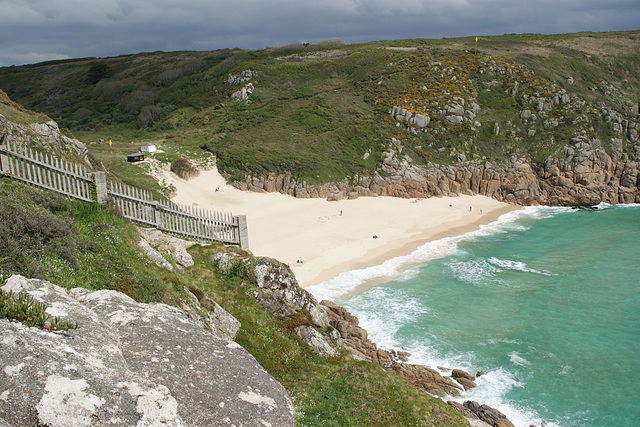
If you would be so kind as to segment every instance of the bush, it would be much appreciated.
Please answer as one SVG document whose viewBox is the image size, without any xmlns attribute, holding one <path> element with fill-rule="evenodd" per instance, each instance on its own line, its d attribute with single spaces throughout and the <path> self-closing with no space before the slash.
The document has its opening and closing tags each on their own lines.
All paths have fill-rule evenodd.
<svg viewBox="0 0 640 427">
<path fill-rule="evenodd" d="M 72 220 L 70 203 L 63 197 L 53 193 L 43 192 L 29 187 L 5 184 L 0 187 L 0 251 L 0 269 L 7 273 L 18 273 L 30 277 L 43 278 L 44 270 L 42 263 L 46 257 L 61 259 L 73 266 L 78 265 L 75 256 L 77 231 Z"/>
<path fill-rule="evenodd" d="M 111 77 L 113 74 L 113 70 L 109 67 L 107 63 L 103 62 L 97 62 L 92 64 L 87 73 L 88 81 L 92 84 L 96 83 L 103 79 Z"/>
<path fill-rule="evenodd" d="M 187 180 L 195 177 L 199 175 L 199 170 L 194 166 L 186 159 L 178 159 L 172 163 L 170 170 L 183 179 Z"/>
</svg>

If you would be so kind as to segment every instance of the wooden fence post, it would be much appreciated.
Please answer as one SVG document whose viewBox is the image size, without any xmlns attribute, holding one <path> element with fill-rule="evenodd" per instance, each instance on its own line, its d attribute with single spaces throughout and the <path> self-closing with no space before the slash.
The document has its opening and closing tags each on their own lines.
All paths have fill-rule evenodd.
<svg viewBox="0 0 640 427">
<path fill-rule="evenodd" d="M 96 186 L 96 194 L 97 202 L 101 204 L 106 204 L 108 201 L 108 192 L 107 187 L 106 172 L 94 172 L 94 182 Z"/>
<path fill-rule="evenodd" d="M 6 154 L 5 150 L 7 149 L 7 146 L 0 146 L 0 172 L 7 175 L 10 173 L 8 157 Z"/>
<path fill-rule="evenodd" d="M 246 215 L 235 215 L 234 217 L 238 225 L 238 233 L 240 249 L 244 250 L 249 249 L 249 247 L 247 221 Z"/>
<path fill-rule="evenodd" d="M 155 226 L 157 229 L 162 230 L 163 228 L 162 215 L 160 206 L 160 202 L 155 201 L 151 203 L 151 206 L 153 210 L 153 215 Z"/>
</svg>

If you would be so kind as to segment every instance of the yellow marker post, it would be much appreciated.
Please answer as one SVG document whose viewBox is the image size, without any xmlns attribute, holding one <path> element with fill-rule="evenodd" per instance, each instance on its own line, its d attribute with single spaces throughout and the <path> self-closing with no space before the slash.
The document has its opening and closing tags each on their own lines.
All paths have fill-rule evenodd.
<svg viewBox="0 0 640 427">
<path fill-rule="evenodd" d="M 112 142 L 113 141 L 109 140 L 110 151 L 112 152 Z"/>
<path fill-rule="evenodd" d="M 478 52 L 477 45 L 478 41 L 478 37 L 476 35 L 475 40 L 475 53 L 477 56 Z"/>
</svg>

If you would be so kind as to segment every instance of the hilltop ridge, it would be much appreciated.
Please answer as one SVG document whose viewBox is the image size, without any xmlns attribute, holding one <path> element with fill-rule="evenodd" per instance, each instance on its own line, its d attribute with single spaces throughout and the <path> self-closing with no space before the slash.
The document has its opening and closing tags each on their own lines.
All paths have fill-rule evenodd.
<svg viewBox="0 0 640 427">
<path fill-rule="evenodd" d="M 353 45 L 292 45 L 253 51 L 233 50 L 136 54 L 113 58 L 67 60 L 0 69 L 0 88 L 28 108 L 46 112 L 63 126 L 89 142 L 108 137 L 116 142 L 150 141 L 202 157 L 202 148 L 216 155 L 220 171 L 241 188 L 265 191 L 279 191 L 301 197 L 385 194 L 401 196 L 478 193 L 515 203 L 579 204 L 634 201 L 637 196 L 637 176 L 631 163 L 638 161 L 638 95 L 640 88 L 639 30 L 626 32 L 547 35 L 528 34 L 480 37 L 476 53 L 473 38 L 382 41 Z M 528 165 L 524 175 L 496 185 L 505 176 L 522 174 L 516 165 Z M 109 156 L 95 149 L 96 155 L 109 164 Z M 476 186 L 479 175 L 484 183 Z"/>
</svg>

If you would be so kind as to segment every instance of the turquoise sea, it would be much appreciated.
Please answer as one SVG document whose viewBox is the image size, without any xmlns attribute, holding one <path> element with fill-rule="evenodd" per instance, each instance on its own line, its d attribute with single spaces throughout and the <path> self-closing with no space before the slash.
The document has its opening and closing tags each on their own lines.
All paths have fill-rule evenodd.
<svg viewBox="0 0 640 427">
<path fill-rule="evenodd" d="M 391 260 L 377 267 L 345 273 L 332 280 L 308 289 L 319 299 L 333 299 L 357 316 L 373 341 L 383 348 L 405 349 L 412 354 L 409 362 L 485 373 L 476 380 L 478 387 L 453 400 L 475 400 L 499 409 L 517 426 L 541 425 L 552 426 L 640 426 L 640 205 L 601 205 L 592 210 L 542 207 L 529 207 L 503 216 L 496 222 L 466 235 L 428 243 L 408 256 Z"/>
</svg>

